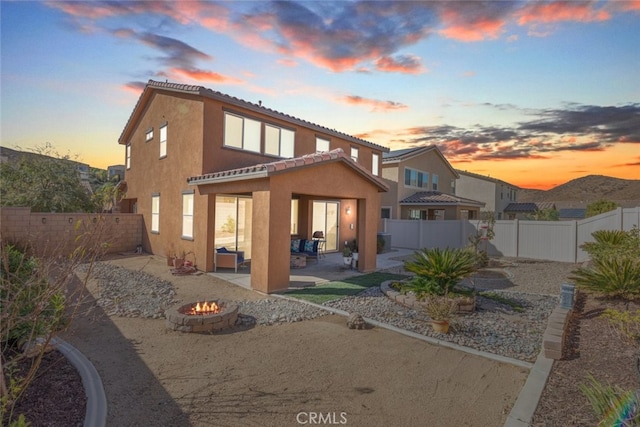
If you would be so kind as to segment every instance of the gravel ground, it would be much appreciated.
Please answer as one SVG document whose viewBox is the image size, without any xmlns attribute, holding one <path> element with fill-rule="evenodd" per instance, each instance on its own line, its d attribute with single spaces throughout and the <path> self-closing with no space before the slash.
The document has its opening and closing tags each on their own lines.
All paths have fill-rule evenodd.
<svg viewBox="0 0 640 427">
<path fill-rule="evenodd" d="M 479 290 L 488 290 L 516 302 L 524 307 L 524 312 L 514 311 L 511 306 L 481 297 L 477 300 L 479 308 L 474 314 L 459 317 L 453 327 L 453 332 L 445 335 L 433 332 L 426 316 L 422 312 L 399 305 L 387 298 L 378 287 L 370 288 L 357 295 L 328 302 L 326 305 L 418 333 L 479 350 L 530 362 L 534 361 L 539 352 L 547 317 L 557 304 L 561 284 L 565 282 L 577 265 L 565 263 L 519 260 L 502 258 L 492 261 L 489 268 L 478 273 L 472 280 L 465 281 L 465 285 L 472 285 Z M 140 271 L 133 271 L 107 263 L 97 263 L 93 272 L 99 283 L 100 296 L 96 302 L 110 315 L 130 317 L 163 318 L 165 309 L 177 303 L 176 292 L 171 283 Z M 239 322 L 244 325 L 258 324 L 263 325 L 302 321 L 325 315 L 326 311 L 300 302 L 276 298 L 265 298 L 255 301 L 239 301 Z"/>
</svg>

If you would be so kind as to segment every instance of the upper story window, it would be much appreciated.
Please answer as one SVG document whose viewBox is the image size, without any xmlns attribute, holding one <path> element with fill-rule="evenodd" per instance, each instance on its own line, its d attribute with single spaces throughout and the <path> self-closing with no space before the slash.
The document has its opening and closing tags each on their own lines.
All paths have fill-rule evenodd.
<svg viewBox="0 0 640 427">
<path fill-rule="evenodd" d="M 131 144 L 127 144 L 126 147 L 126 169 L 130 169 L 131 165 Z"/>
<path fill-rule="evenodd" d="M 379 155 L 375 153 L 373 154 L 372 155 L 372 174 L 376 176 L 380 175 L 379 174 Z"/>
<path fill-rule="evenodd" d="M 159 228 L 160 206 L 160 194 L 152 194 L 151 203 L 151 233 L 159 233 Z"/>
<path fill-rule="evenodd" d="M 438 189 L 438 175 L 434 174 L 432 176 L 432 190 L 437 191 Z"/>
<path fill-rule="evenodd" d="M 145 141 L 147 141 L 147 142 L 153 139 L 153 128 L 148 128 L 145 134 Z"/>
<path fill-rule="evenodd" d="M 410 168 L 405 168 L 405 177 L 404 182 L 405 186 L 408 186 L 428 189 L 429 173 L 425 172 L 418 171 Z"/>
<path fill-rule="evenodd" d="M 260 152 L 261 122 L 225 112 L 224 133 L 224 146 L 239 148 L 248 151 Z"/>
<path fill-rule="evenodd" d="M 326 139 L 318 137 L 316 137 L 316 152 L 326 152 L 330 151 L 330 141 Z"/>
<path fill-rule="evenodd" d="M 285 129 L 270 125 L 265 124 L 265 154 L 275 155 L 277 156 L 289 158 L 294 157 L 294 148 L 295 132 L 288 129 Z"/>
<path fill-rule="evenodd" d="M 167 156 L 167 126 L 168 128 L 167 122 L 160 127 L 160 158 L 163 158 Z"/>
<path fill-rule="evenodd" d="M 358 147 L 351 147 L 351 157 L 354 162 L 358 162 L 358 159 L 359 151 Z"/>
<path fill-rule="evenodd" d="M 455 195 L 456 193 L 456 181 L 454 178 L 451 182 L 451 194 Z"/>
</svg>

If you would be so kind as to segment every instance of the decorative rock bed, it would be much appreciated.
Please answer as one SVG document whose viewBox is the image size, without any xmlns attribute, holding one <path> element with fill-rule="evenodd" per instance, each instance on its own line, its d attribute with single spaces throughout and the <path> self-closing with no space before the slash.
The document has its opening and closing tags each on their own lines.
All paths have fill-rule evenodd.
<svg viewBox="0 0 640 427">
<path fill-rule="evenodd" d="M 392 287 L 393 283 L 398 283 L 393 281 L 382 282 L 380 289 L 385 295 L 393 301 L 406 307 L 416 309 L 425 309 L 426 302 L 418 300 L 413 293 L 404 294 L 396 290 Z M 473 313 L 476 308 L 476 298 L 459 298 L 458 307 L 458 314 L 466 314 Z"/>
</svg>

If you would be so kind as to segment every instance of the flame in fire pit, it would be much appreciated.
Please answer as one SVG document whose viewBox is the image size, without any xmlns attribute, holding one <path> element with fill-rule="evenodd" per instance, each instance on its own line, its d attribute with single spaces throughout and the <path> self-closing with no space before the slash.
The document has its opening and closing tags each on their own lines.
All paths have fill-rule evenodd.
<svg viewBox="0 0 640 427">
<path fill-rule="evenodd" d="M 201 304 L 202 303 L 198 302 L 189 309 L 185 310 L 184 314 L 191 315 L 203 315 L 219 313 L 221 308 L 213 301 L 209 303 L 205 301 Z"/>
</svg>

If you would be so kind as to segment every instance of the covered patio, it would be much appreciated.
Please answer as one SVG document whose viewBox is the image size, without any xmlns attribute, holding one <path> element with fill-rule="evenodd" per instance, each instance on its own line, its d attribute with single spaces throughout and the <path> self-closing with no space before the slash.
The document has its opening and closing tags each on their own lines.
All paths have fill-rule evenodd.
<svg viewBox="0 0 640 427">
<path fill-rule="evenodd" d="M 206 246 L 206 271 L 212 271 L 216 242 L 215 226 L 216 195 L 237 195 L 252 198 L 252 214 L 248 217 L 251 227 L 251 235 L 249 239 L 251 250 L 250 285 L 252 289 L 267 293 L 287 290 L 290 285 L 289 272 L 290 268 L 292 199 L 301 200 L 298 235 L 302 238 L 311 239 L 314 231 L 310 220 L 313 213 L 310 207 L 314 200 L 339 200 L 350 201 L 354 206 L 353 212 L 348 213 L 355 218 L 341 223 L 350 225 L 341 229 L 338 234 L 339 242 L 356 238 L 358 243 L 360 256 L 358 266 L 359 272 L 371 272 L 376 270 L 377 231 L 380 203 L 379 192 L 387 191 L 388 187 L 377 177 L 346 155 L 342 149 L 311 154 L 300 157 L 189 178 L 188 183 L 196 187 L 199 193 L 209 195 L 209 208 Z"/>
<path fill-rule="evenodd" d="M 330 253 L 316 261 L 310 261 L 305 268 L 290 269 L 289 282 L 289 287 L 283 291 L 316 285 L 333 281 L 339 281 L 350 277 L 365 274 L 355 269 L 346 267 L 343 262 L 342 253 Z M 376 264 L 376 271 L 398 270 L 402 269 L 405 259 L 413 254 L 414 250 L 395 248 L 388 252 L 377 255 Z M 251 262 L 239 269 L 237 273 L 230 269 L 221 269 L 207 274 L 226 281 L 247 289 L 251 289 Z"/>
</svg>

